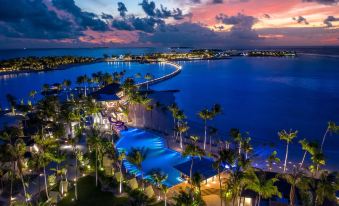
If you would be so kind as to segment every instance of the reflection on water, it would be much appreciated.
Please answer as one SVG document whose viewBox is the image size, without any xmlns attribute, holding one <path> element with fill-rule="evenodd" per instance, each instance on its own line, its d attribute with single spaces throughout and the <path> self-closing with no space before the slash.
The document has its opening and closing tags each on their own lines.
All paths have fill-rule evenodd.
<svg viewBox="0 0 339 206">
<path fill-rule="evenodd" d="M 63 80 L 68 79 L 72 81 L 72 87 L 78 86 L 76 83 L 76 78 L 81 75 L 85 74 L 90 77 L 92 73 L 100 71 L 104 73 L 107 72 L 111 74 L 116 71 L 117 72 L 126 71 L 125 78 L 130 77 L 134 77 L 135 73 L 140 73 L 142 77 L 136 79 L 136 82 L 140 82 L 145 81 L 143 77 L 147 73 L 153 74 L 155 78 L 168 74 L 174 71 L 174 68 L 170 66 L 161 64 L 149 64 L 127 63 L 120 62 L 116 63 L 110 62 L 103 62 L 101 63 L 89 64 L 78 66 L 63 70 L 57 70 L 44 72 L 32 73 L 8 74 L 4 75 L 0 75 L 0 106 L 5 107 L 8 105 L 6 98 L 6 94 L 10 93 L 17 97 L 18 100 L 23 99 L 26 101 L 28 100 L 30 91 L 34 90 L 41 91 L 42 85 L 48 83 L 46 84 L 62 83 Z M 40 93 L 35 98 L 41 98 Z"/>
</svg>

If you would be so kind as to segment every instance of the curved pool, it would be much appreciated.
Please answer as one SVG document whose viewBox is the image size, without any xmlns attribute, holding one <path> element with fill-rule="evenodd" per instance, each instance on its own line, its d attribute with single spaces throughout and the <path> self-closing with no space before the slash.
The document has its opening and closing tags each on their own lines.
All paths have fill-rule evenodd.
<svg viewBox="0 0 339 206">
<path fill-rule="evenodd" d="M 184 162 L 190 159 L 187 157 L 183 157 L 180 153 L 173 150 L 167 148 L 164 138 L 157 135 L 148 131 L 143 130 L 134 128 L 130 128 L 126 131 L 122 131 L 120 134 L 120 138 L 116 145 L 119 151 L 125 150 L 127 154 L 133 148 L 144 148 L 148 150 L 146 158 L 143 162 L 142 165 L 145 180 L 146 179 L 150 178 L 146 175 L 153 169 L 159 169 L 163 172 L 168 175 L 168 179 L 163 183 L 169 187 L 179 184 L 183 181 L 180 177 L 180 174 L 173 166 Z M 131 173 L 137 176 L 141 176 L 141 172 L 132 164 L 125 160 L 124 164 L 125 168 Z"/>
</svg>

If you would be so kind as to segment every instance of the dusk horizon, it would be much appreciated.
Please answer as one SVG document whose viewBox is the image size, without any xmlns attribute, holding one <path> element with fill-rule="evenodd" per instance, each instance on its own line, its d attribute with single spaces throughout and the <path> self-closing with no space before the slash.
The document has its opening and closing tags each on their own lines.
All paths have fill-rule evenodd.
<svg viewBox="0 0 339 206">
<path fill-rule="evenodd" d="M 295 46 L 326 46 L 334 45 L 339 46 L 339 16 L 338 0 L 293 0 L 288 2 L 247 0 L 190 0 L 154 1 L 150 0 L 136 1 L 110 1 L 106 0 L 94 1 L 52 0 L 35 0 L 30 2 L 25 0 L 17 0 L 14 5 L 8 1 L 3 1 L 0 10 L 0 41 L 1 49 L 8 48 L 36 48 L 69 47 L 73 48 L 106 46 L 107 47 L 195 47 L 214 48 L 237 47 Z"/>
</svg>

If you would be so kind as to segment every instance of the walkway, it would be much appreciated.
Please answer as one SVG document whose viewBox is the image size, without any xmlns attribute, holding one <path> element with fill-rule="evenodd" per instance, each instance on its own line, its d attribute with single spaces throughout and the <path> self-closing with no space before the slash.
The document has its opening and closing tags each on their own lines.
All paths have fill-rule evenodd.
<svg viewBox="0 0 339 206">
<path fill-rule="evenodd" d="M 176 63 L 167 61 L 161 61 L 158 63 L 160 63 L 172 66 L 176 68 L 175 71 L 174 71 L 171 73 L 158 78 L 154 79 L 144 82 L 136 84 L 136 86 L 142 87 L 141 86 L 151 85 L 164 81 L 173 77 L 177 75 L 181 72 L 182 68 L 182 66 Z"/>
</svg>

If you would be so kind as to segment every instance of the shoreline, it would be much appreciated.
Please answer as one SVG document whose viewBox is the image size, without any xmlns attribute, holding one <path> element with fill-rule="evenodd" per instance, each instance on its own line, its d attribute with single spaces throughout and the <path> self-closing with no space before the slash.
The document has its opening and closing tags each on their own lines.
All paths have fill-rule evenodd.
<svg viewBox="0 0 339 206">
<path fill-rule="evenodd" d="M 69 69 L 76 66 L 86 65 L 98 63 L 102 62 L 102 60 L 96 60 L 92 62 L 76 63 L 61 65 L 53 69 L 34 70 L 26 70 L 12 71 L 0 72 L 0 78 L 3 75 L 7 75 L 24 74 L 32 73 L 47 72 L 53 71 L 64 70 Z"/>
</svg>

